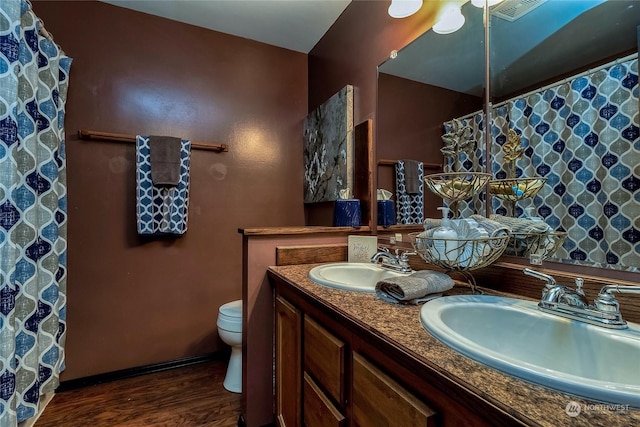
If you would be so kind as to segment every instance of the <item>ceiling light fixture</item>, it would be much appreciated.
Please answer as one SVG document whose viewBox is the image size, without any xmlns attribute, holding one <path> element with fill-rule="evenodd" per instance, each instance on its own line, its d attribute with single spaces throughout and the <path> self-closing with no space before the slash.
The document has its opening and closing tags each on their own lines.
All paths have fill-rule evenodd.
<svg viewBox="0 0 640 427">
<path fill-rule="evenodd" d="M 392 0 L 388 10 L 389 15 L 394 18 L 402 18 L 407 17 L 415 13 L 422 7 L 423 1 L 421 0 Z"/>
<path fill-rule="evenodd" d="M 442 34 L 450 34 L 460 29 L 465 24 L 465 18 L 462 13 L 460 5 L 455 3 L 448 3 L 441 9 L 436 22 L 432 28 L 435 33 Z"/>
<path fill-rule="evenodd" d="M 471 4 L 476 7 L 483 8 L 485 7 L 485 5 L 489 7 L 493 6 L 503 1 L 504 0 L 471 0 Z"/>
</svg>

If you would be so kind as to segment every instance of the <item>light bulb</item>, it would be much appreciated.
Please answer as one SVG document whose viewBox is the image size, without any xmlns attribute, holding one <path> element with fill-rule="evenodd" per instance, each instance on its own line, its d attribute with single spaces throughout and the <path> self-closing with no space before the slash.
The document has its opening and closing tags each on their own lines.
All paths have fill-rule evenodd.
<svg viewBox="0 0 640 427">
<path fill-rule="evenodd" d="M 476 7 L 483 8 L 485 7 L 485 4 L 489 7 L 493 6 L 503 1 L 504 0 L 471 0 L 471 4 Z"/>
<path fill-rule="evenodd" d="M 415 13 L 422 7 L 423 1 L 421 0 L 392 0 L 388 10 L 389 16 L 396 18 L 402 18 L 407 17 Z"/>
<path fill-rule="evenodd" d="M 461 12 L 460 5 L 449 3 L 444 6 L 439 15 L 439 18 L 432 28 L 435 33 L 442 34 L 450 34 L 460 29 L 465 24 L 465 18 Z"/>
</svg>

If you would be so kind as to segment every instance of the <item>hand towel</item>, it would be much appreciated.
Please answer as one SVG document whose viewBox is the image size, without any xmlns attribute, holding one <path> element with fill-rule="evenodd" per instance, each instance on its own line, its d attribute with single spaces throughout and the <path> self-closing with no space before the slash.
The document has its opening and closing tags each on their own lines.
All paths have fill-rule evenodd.
<svg viewBox="0 0 640 427">
<path fill-rule="evenodd" d="M 422 162 L 416 162 L 417 166 L 415 169 L 416 178 L 409 181 L 418 185 L 418 191 L 411 195 L 407 190 L 408 183 L 406 174 L 408 170 L 414 171 L 413 166 L 405 165 L 405 161 L 399 159 L 395 165 L 396 207 L 396 220 L 397 224 L 421 224 L 424 219 L 424 189 L 425 185 L 422 179 L 424 171 L 424 166 Z"/>
<path fill-rule="evenodd" d="M 443 295 L 442 292 L 449 290 L 455 285 L 453 281 L 447 274 L 429 270 L 421 270 L 406 276 L 402 276 L 392 277 L 380 280 L 376 285 L 376 295 L 381 299 L 388 302 L 399 304 L 411 304 L 415 305 Z"/>
<path fill-rule="evenodd" d="M 426 230 L 434 229 L 435 228 L 440 227 L 442 223 L 442 219 L 438 218 L 425 218 L 423 222 L 424 228 Z"/>
<path fill-rule="evenodd" d="M 177 186 L 180 180 L 181 150 L 182 140 L 179 138 L 164 136 L 149 136 L 151 171 L 151 178 L 154 185 L 171 186 Z"/>
<path fill-rule="evenodd" d="M 181 161 L 179 185 L 173 186 L 154 185 L 151 177 L 150 140 L 148 136 L 138 135 L 136 139 L 136 214 L 138 235 L 166 235 L 181 236 L 187 231 L 188 219 L 190 152 L 191 145 L 189 140 L 182 140 L 180 153 Z"/>
<path fill-rule="evenodd" d="M 487 231 L 489 237 L 493 238 L 495 237 L 499 237 L 511 234 L 511 228 L 507 225 L 503 223 L 497 221 L 492 218 L 492 219 L 487 218 L 481 215 L 475 214 L 470 216 L 470 218 L 476 221 L 480 227 Z"/>
<path fill-rule="evenodd" d="M 415 160 L 403 160 L 404 164 L 405 172 L 405 180 L 406 192 L 411 195 L 415 194 L 419 194 L 421 190 L 420 186 L 422 178 L 418 173 L 419 169 L 419 162 Z"/>
<path fill-rule="evenodd" d="M 523 218 L 514 218 L 496 214 L 492 214 L 490 217 L 491 220 L 498 222 L 509 227 L 513 233 L 544 233 L 554 231 L 546 222 L 539 220 L 534 220 Z"/>
</svg>

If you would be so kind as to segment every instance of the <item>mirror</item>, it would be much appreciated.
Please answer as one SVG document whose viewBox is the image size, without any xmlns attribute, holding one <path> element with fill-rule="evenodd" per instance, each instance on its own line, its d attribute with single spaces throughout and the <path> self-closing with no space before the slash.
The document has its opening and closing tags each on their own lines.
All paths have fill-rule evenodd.
<svg viewBox="0 0 640 427">
<path fill-rule="evenodd" d="M 397 210 L 402 209 L 398 194 L 395 166 L 398 160 L 416 160 L 423 163 L 423 174 L 433 174 L 442 172 L 443 156 L 440 150 L 442 146 L 443 123 L 452 119 L 468 116 L 473 112 L 483 112 L 485 81 L 485 35 L 482 10 L 466 2 L 461 9 L 466 21 L 461 29 L 449 34 L 438 34 L 430 30 L 398 52 L 378 67 L 377 135 L 376 139 L 378 187 L 393 192 Z M 424 217 L 437 217 L 441 215 L 436 208 L 443 205 L 443 200 L 423 185 L 422 194 L 424 201 Z M 398 223 L 422 225 L 422 221 L 416 221 L 414 216 L 408 222 L 398 221 Z M 472 166 L 485 169 L 484 162 Z M 379 225 L 378 230 L 389 228 Z"/>
<path fill-rule="evenodd" d="M 637 60 L 628 64 L 615 64 L 608 78 L 618 79 L 627 94 L 617 91 L 621 98 L 603 106 L 595 92 L 589 102 L 599 107 L 594 115 L 613 123 L 613 130 L 603 128 L 599 122 L 587 128 L 574 125 L 575 131 L 582 134 L 582 143 L 574 146 L 563 135 L 562 142 L 548 142 L 542 134 L 534 148 L 536 127 L 519 137 L 528 160 L 518 160 L 515 170 L 520 177 L 543 176 L 548 180 L 536 195 L 514 203 L 515 215 L 541 216 L 555 230 L 567 231 L 567 239 L 551 261 L 634 271 L 640 267 L 640 199 L 639 154 Z M 495 122 L 516 122 L 514 112 L 507 119 L 496 111 L 520 95 L 572 81 L 572 76 L 594 70 L 600 66 L 638 52 L 640 33 L 640 4 L 632 0 L 508 0 L 490 8 L 489 21 L 490 56 L 489 101 L 492 126 L 490 172 L 496 178 L 506 178 L 502 149 L 507 133 L 504 128 L 496 127 Z M 395 192 L 395 159 L 417 159 L 436 167 L 441 161 L 443 123 L 455 117 L 462 117 L 482 109 L 484 81 L 484 35 L 482 11 L 467 3 L 461 8 L 466 21 L 461 30 L 447 35 L 437 34 L 430 30 L 379 67 L 377 130 L 378 187 Z M 442 205 L 442 199 L 424 190 L 424 217 L 437 217 L 436 207 Z M 560 118 L 567 111 L 547 106 L 535 117 L 528 113 L 538 125 L 554 110 Z M 508 213 L 508 208 L 503 201 L 492 198 L 490 208 L 491 212 Z M 554 130 L 555 122 L 538 129 Z M 425 169 L 425 174 L 439 172 L 434 169 Z M 550 97 L 553 92 L 547 92 L 538 98 Z M 559 205 L 564 205 L 564 212 L 556 212 Z M 598 191 L 603 188 L 609 191 L 606 196 Z M 605 140 L 614 148 L 604 148 Z M 584 96 L 590 96 L 590 86 Z"/>
<path fill-rule="evenodd" d="M 539 216 L 554 230 L 566 232 L 566 240 L 549 260 L 585 265 L 635 271 L 640 266 L 640 151 L 638 107 L 638 38 L 640 31 L 640 3 L 633 0 L 525 0 L 505 2 L 491 8 L 489 18 L 490 62 L 490 114 L 492 126 L 491 171 L 496 178 L 511 178 L 510 173 L 520 178 L 544 177 L 547 181 L 537 194 L 514 202 L 515 216 Z M 525 153 L 516 162 L 515 171 L 510 171 L 503 153 L 510 129 L 515 130 Z M 504 201 L 494 197 L 490 205 L 494 213 L 509 214 L 510 208 Z"/>
</svg>

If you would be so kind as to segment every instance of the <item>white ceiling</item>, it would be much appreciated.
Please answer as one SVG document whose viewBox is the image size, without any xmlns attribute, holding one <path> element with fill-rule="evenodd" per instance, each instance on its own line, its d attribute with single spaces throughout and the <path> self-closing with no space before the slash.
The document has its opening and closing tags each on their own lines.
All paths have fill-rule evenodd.
<svg viewBox="0 0 640 427">
<path fill-rule="evenodd" d="M 352 0 L 101 0 L 103 2 L 154 15 L 269 44 L 308 54 Z"/>
</svg>

